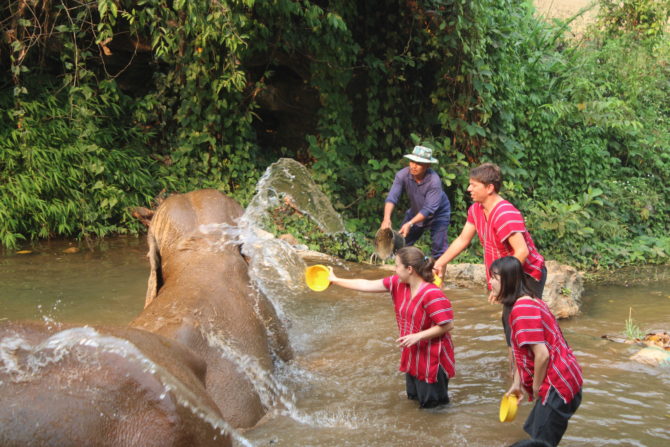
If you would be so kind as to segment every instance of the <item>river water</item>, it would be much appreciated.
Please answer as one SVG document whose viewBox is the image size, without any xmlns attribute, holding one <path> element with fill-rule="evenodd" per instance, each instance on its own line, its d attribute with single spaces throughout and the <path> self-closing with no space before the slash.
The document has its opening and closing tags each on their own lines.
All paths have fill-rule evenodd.
<svg viewBox="0 0 670 447">
<path fill-rule="evenodd" d="M 515 422 L 502 424 L 497 419 L 499 399 L 507 387 L 505 346 L 499 321 L 500 309 L 487 303 L 483 291 L 449 287 L 444 290 L 453 303 L 456 318 L 453 338 L 456 348 L 457 376 L 450 381 L 451 404 L 439 410 L 420 410 L 404 396 L 404 377 L 397 371 L 399 352 L 394 343 L 397 331 L 389 295 L 357 293 L 333 286 L 319 294 L 293 284 L 289 294 L 273 297 L 289 327 L 290 337 L 296 356 L 275 379 L 285 387 L 285 396 L 258 427 L 241 435 L 255 446 L 436 446 L 441 445 L 502 447 L 526 436 L 521 427 L 531 405 L 522 404 Z M 632 307 L 632 316 L 642 329 L 670 329 L 670 270 L 646 269 L 629 275 L 639 280 L 587 286 L 581 315 L 560 323 L 585 372 L 583 404 L 571 421 L 561 446 L 619 446 L 658 447 L 670 445 L 670 368 L 656 368 L 635 363 L 628 358 L 640 348 L 601 339 L 602 334 L 620 335 Z M 56 241 L 35 246 L 30 254 L 7 254 L 0 258 L 0 319 L 33 319 L 88 324 L 127 324 L 142 308 L 149 269 L 144 238 L 114 238 L 72 254 L 63 253 L 72 243 Z M 342 277 L 379 278 L 389 273 L 374 266 L 360 264 L 335 267 Z"/>
</svg>

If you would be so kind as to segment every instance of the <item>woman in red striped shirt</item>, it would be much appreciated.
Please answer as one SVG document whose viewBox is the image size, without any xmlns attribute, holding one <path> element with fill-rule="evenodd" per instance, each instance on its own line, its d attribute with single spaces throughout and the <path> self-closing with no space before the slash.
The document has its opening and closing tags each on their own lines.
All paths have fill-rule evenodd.
<svg viewBox="0 0 670 447">
<path fill-rule="evenodd" d="M 581 402 L 583 378 L 581 369 L 571 349 L 567 343 L 555 318 L 546 304 L 532 293 L 522 266 L 519 260 L 511 255 L 494 261 L 490 268 L 491 288 L 498 302 L 502 303 L 509 312 L 509 325 L 511 329 L 511 342 L 516 366 L 512 385 L 507 393 L 522 397 L 522 389 L 528 396 L 529 401 L 535 400 L 535 404 L 524 425 L 524 430 L 534 439 L 545 441 L 552 446 L 557 446 L 566 430 L 569 418 L 574 414 Z"/>
<path fill-rule="evenodd" d="M 390 292 L 394 305 L 400 336 L 396 341 L 402 351 L 399 371 L 406 373 L 406 383 L 407 395 L 409 399 L 417 400 L 422 408 L 429 408 L 448 403 L 448 380 L 455 375 L 454 350 L 449 332 L 453 329 L 453 310 L 451 304 L 439 287 L 432 283 L 434 277 L 433 270 L 434 260 L 424 256 L 420 249 L 413 247 L 405 247 L 397 251 L 395 262 L 395 275 L 377 280 L 355 279 L 343 279 L 336 276 L 331 269 L 330 280 L 333 284 L 355 290 L 369 292 Z"/>
</svg>

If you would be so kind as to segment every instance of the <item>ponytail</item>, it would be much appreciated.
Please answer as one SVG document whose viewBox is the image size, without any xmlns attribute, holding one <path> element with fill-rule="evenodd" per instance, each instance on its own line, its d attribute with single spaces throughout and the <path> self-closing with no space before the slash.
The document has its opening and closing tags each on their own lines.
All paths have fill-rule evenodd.
<svg viewBox="0 0 670 447">
<path fill-rule="evenodd" d="M 421 250 L 412 246 L 404 247 L 397 251 L 396 255 L 399 257 L 402 264 L 407 267 L 411 266 L 417 274 L 425 281 L 431 283 L 434 278 L 433 267 L 436 261 L 431 257 L 425 256 Z"/>
</svg>

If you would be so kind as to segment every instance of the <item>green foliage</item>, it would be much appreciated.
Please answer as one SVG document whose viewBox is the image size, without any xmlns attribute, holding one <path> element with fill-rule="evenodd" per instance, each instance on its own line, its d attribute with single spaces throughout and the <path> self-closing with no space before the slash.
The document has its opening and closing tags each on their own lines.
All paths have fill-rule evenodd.
<svg viewBox="0 0 670 447">
<path fill-rule="evenodd" d="M 285 234 L 290 234 L 301 244 L 306 245 L 309 249 L 331 255 L 351 262 L 364 262 L 369 261 L 372 254 L 372 242 L 360 233 L 349 232 L 325 233 L 307 216 L 298 212 L 290 206 L 284 204 L 269 211 L 266 220 L 260 224 L 266 230 L 278 236 Z"/>
<path fill-rule="evenodd" d="M 102 236 L 115 233 L 135 233 L 140 230 L 138 222 L 130 217 L 130 206 L 149 204 L 151 197 L 147 192 L 162 186 L 151 172 L 156 170 L 143 152 L 128 145 L 143 140 L 136 128 L 126 125 L 123 114 L 123 101 L 113 84 L 102 82 L 94 89 L 86 85 L 58 91 L 48 84 L 41 91 L 24 95 L 21 101 L 21 114 L 17 116 L 11 106 L 12 95 L 0 95 L 0 107 L 6 111 L 0 125 L 0 232 L 2 244 L 7 247 L 16 246 L 21 240 L 51 237 L 55 235 L 73 237 Z"/>
<path fill-rule="evenodd" d="M 0 242 L 7 247 L 36 237 L 100 235 L 137 230 L 127 208 L 148 203 L 162 188 L 174 192 L 214 186 L 245 203 L 266 166 L 280 157 L 292 157 L 305 163 L 346 221 L 347 230 L 358 235 L 324 241 L 300 219 L 285 225 L 306 244 L 363 259 L 381 219 L 384 200 L 396 170 L 406 164 L 401 156 L 417 143 L 431 146 L 440 162 L 436 167 L 452 203 L 452 240 L 463 224 L 470 199 L 465 192 L 469 167 L 487 160 L 500 164 L 505 174 L 503 194 L 523 211 L 543 255 L 588 268 L 667 262 L 670 179 L 670 46 L 665 31 L 670 3 L 648 0 L 600 1 L 598 22 L 578 41 L 565 39 L 566 22 L 544 23 L 536 18 L 531 1 L 498 0 L 352 1 L 277 0 L 272 2 L 191 0 L 66 0 L 59 2 L 8 1 L 0 9 L 0 99 L 4 113 L 0 129 L 0 175 L 2 179 Z M 480 256 L 478 244 L 472 245 L 469 260 Z"/>
<path fill-rule="evenodd" d="M 624 335 L 628 340 L 637 341 L 642 340 L 645 336 L 645 331 L 641 330 L 638 324 L 636 324 L 632 318 L 632 308 L 629 308 L 629 316 L 625 323 Z"/>
<path fill-rule="evenodd" d="M 622 33 L 634 35 L 642 39 L 647 39 L 660 37 L 664 34 L 670 15 L 670 2 L 666 0 L 601 0 L 599 19 L 600 24 L 608 35 L 616 36 Z"/>
</svg>

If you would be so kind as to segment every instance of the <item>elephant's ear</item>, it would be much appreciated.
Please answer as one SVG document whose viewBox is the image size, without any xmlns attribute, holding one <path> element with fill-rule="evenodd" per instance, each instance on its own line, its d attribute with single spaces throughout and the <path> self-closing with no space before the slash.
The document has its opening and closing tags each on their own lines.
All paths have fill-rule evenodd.
<svg viewBox="0 0 670 447">
<path fill-rule="evenodd" d="M 150 272 L 145 301 L 145 308 L 149 306 L 149 305 L 156 296 L 163 283 L 163 277 L 161 267 L 161 260 L 160 253 L 158 249 L 158 244 L 151 230 L 149 231 L 148 238 L 149 249 L 148 256 L 150 263 Z"/>
<path fill-rule="evenodd" d="M 132 216 L 139 220 L 141 223 L 147 227 L 149 227 L 155 211 L 142 207 L 134 207 L 131 211 Z"/>
</svg>

